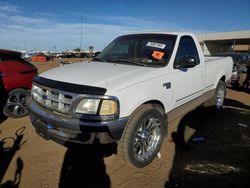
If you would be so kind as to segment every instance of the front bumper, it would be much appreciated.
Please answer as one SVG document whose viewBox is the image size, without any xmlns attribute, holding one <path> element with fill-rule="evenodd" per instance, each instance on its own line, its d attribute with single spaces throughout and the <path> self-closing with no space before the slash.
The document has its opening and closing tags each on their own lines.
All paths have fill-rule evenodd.
<svg viewBox="0 0 250 188">
<path fill-rule="evenodd" d="M 128 119 L 129 118 L 121 118 L 116 120 L 103 122 L 104 121 L 88 121 L 74 118 L 74 117 L 64 115 L 54 112 L 48 110 L 34 102 L 32 98 L 29 98 L 27 102 L 28 110 L 29 108 L 30 118 L 32 123 L 35 128 L 37 133 L 41 136 L 46 139 L 50 139 L 60 144 L 66 145 L 72 143 L 90 144 L 97 140 L 99 143 L 106 144 L 116 142 L 120 139 Z"/>
</svg>

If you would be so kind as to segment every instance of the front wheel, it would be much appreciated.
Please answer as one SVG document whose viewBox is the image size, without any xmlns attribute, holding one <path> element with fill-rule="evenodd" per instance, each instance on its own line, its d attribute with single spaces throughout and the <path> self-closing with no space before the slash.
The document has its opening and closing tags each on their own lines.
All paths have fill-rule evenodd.
<svg viewBox="0 0 250 188">
<path fill-rule="evenodd" d="M 166 122 L 164 118 L 164 111 L 161 106 L 154 104 L 145 104 L 140 107 L 131 115 L 130 119 L 127 124 L 121 139 L 118 146 L 118 151 L 124 160 L 126 162 L 138 168 L 141 168 L 147 165 L 154 160 L 160 150 L 163 139 L 165 135 L 166 126 Z"/>
<path fill-rule="evenodd" d="M 15 89 L 10 92 L 9 91 L 8 98 L 4 107 L 3 111 L 6 116 L 14 118 L 18 118 L 26 116 L 28 113 L 28 112 L 27 108 L 25 104 L 27 100 L 30 95 L 28 91 L 24 89 L 18 88 L 20 89 Z"/>
</svg>

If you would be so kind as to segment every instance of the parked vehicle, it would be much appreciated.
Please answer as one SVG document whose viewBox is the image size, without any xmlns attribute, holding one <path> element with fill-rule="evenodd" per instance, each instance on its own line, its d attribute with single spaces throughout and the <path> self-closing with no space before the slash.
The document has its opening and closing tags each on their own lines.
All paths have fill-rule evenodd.
<svg viewBox="0 0 250 188">
<path fill-rule="evenodd" d="M 36 55 L 37 53 L 34 51 L 28 51 L 22 55 L 25 60 L 30 61 L 31 61 L 32 56 Z"/>
<path fill-rule="evenodd" d="M 37 68 L 33 65 L 25 60 L 21 58 L 21 53 L 13 51 L 5 50 L 0 49 L 0 76 L 1 92 L 0 96 L 6 95 L 6 99 L 1 98 L 1 102 L 5 102 L 4 103 L 3 111 L 6 116 L 16 118 L 22 117 L 28 114 L 27 108 L 25 104 L 27 99 L 30 95 L 30 90 L 32 85 L 32 81 L 33 77 L 37 74 Z"/>
<path fill-rule="evenodd" d="M 84 58 L 88 55 L 87 54 L 86 52 L 78 52 L 80 53 L 75 53 L 75 57 L 78 58 Z"/>
<path fill-rule="evenodd" d="M 39 53 L 31 57 L 32 62 L 45 62 L 49 60 L 49 59 L 46 55 L 42 53 Z"/>
<path fill-rule="evenodd" d="M 62 54 L 57 54 L 56 57 L 59 58 L 74 58 L 75 56 L 75 54 L 71 53 L 60 53 Z"/>
<path fill-rule="evenodd" d="M 100 51 L 96 51 L 95 53 L 94 51 L 93 57 L 97 57 L 101 52 Z"/>
<path fill-rule="evenodd" d="M 243 87 L 247 89 L 250 89 L 250 62 L 249 62 L 246 69 L 246 75 L 245 79 L 243 83 Z"/>
<path fill-rule="evenodd" d="M 175 32 L 177 33 L 156 33 L 125 35 L 117 38 L 102 51 L 91 63 L 77 63 L 50 70 L 36 77 L 32 89 L 32 96 L 28 101 L 31 120 L 38 134 L 47 139 L 51 139 L 59 143 L 67 145 L 72 142 L 86 144 L 97 142 L 103 144 L 114 142 L 118 142 L 118 153 L 124 161 L 138 168 L 144 167 L 154 160 L 160 150 L 163 139 L 167 132 L 169 122 L 174 120 L 202 104 L 218 109 L 222 108 L 226 90 L 226 85 L 230 80 L 232 74 L 233 62 L 231 57 L 213 57 L 205 58 L 200 47 L 199 43 L 193 34 Z"/>
<path fill-rule="evenodd" d="M 215 56 L 226 57 L 228 56 L 233 58 L 234 65 L 233 67 L 233 71 L 231 79 L 231 85 L 234 86 L 238 86 L 239 84 L 240 77 L 241 73 L 246 71 L 246 65 L 249 61 L 248 55 L 243 53 L 238 53 L 228 52 L 224 53 L 219 53 Z"/>
</svg>

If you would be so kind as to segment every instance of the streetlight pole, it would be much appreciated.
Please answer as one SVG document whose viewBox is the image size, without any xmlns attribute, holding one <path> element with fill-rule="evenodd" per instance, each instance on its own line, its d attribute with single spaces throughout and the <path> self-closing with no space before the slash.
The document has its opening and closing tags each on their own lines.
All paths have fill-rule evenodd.
<svg viewBox="0 0 250 188">
<path fill-rule="evenodd" d="M 81 15 L 81 37 L 80 46 L 80 50 L 82 50 L 82 28 L 83 30 L 82 26 L 83 18 Z"/>
</svg>

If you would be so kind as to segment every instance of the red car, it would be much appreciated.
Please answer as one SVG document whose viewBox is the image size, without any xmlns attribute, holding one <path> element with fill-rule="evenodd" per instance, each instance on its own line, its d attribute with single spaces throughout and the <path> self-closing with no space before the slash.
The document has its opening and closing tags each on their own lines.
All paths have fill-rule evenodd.
<svg viewBox="0 0 250 188">
<path fill-rule="evenodd" d="M 5 50 L 0 49 L 0 105 L 1 109 L 6 116 L 16 118 L 22 117 L 28 114 L 26 106 L 25 107 L 26 100 L 30 95 L 30 90 L 32 86 L 32 80 L 35 75 L 37 75 L 38 70 L 34 65 L 21 58 L 21 53 L 13 51 Z"/>
</svg>

